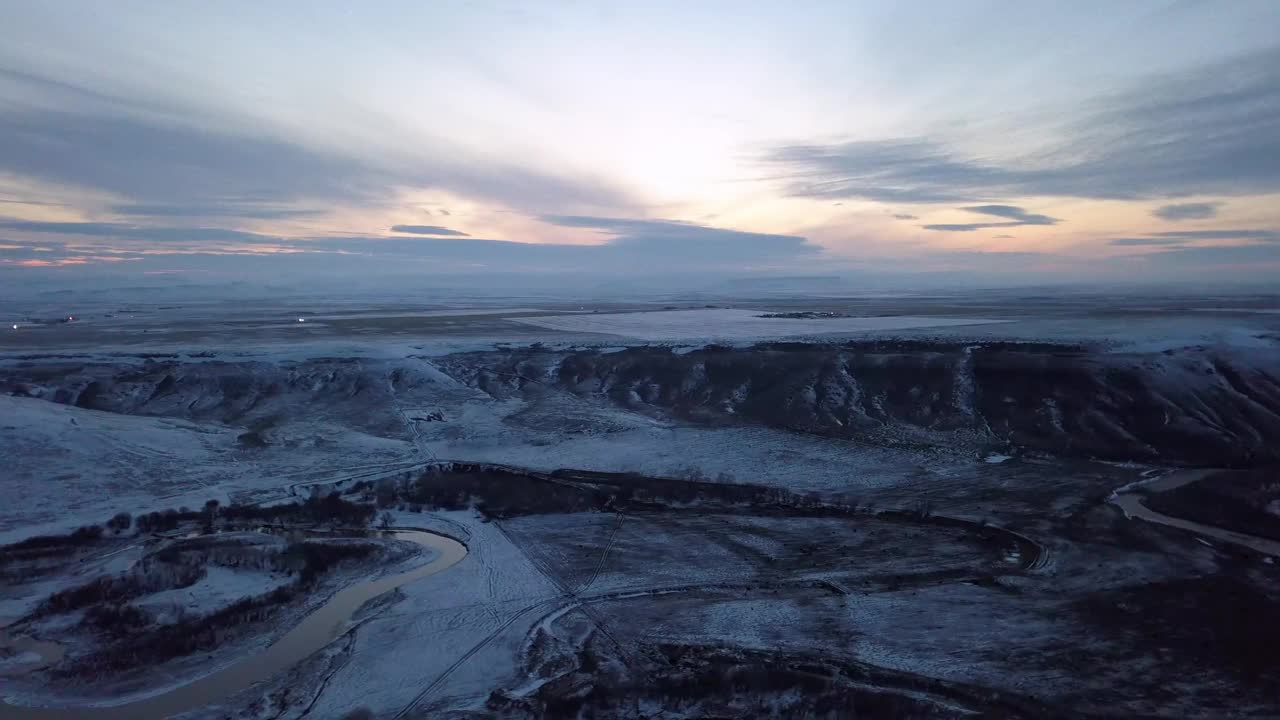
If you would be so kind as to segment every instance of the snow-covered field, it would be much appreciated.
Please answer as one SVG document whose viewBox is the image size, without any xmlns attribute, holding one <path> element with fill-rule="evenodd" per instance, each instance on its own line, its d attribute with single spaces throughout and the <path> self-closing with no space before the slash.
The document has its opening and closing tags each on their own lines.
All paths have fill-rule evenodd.
<svg viewBox="0 0 1280 720">
<path fill-rule="evenodd" d="M 492 308 L 472 308 L 440 309 L 398 312 L 358 312 L 308 315 L 303 316 L 309 322 L 313 320 L 350 320 L 384 318 L 401 318 L 462 317 L 488 315 L 496 315 L 543 312 L 540 308 L 517 307 L 496 307 Z"/>
<path fill-rule="evenodd" d="M 1220 307 L 1217 308 L 1209 307 L 1203 308 L 1192 308 L 1193 311 L 1200 312 L 1227 313 L 1266 314 L 1280 314 L 1280 308 L 1242 308 Z"/>
<path fill-rule="evenodd" d="M 259 596 L 290 583 L 294 579 L 286 574 L 240 569 L 232 569 L 211 564 L 206 567 L 205 576 L 192 585 L 151 594 L 136 605 L 154 614 L 159 622 L 170 623 L 182 615 L 201 615 L 223 608 L 242 598 Z"/>
<path fill-rule="evenodd" d="M 412 705 L 419 708 L 456 703 L 474 707 L 497 682 L 510 682 L 518 677 L 519 649 L 530 626 L 554 605 L 560 591 L 494 523 L 481 522 L 471 511 L 433 514 L 395 513 L 395 524 L 438 529 L 465 539 L 469 555 L 447 571 L 400 587 L 398 601 L 361 621 L 348 637 L 345 654 L 334 666 L 323 692 L 317 694 L 312 716 L 336 718 L 361 707 L 374 711 L 376 717 L 390 717 Z M 257 698 L 277 688 L 270 686 L 246 693 Z"/>
<path fill-rule="evenodd" d="M 1155 352 L 1198 342 L 1262 356 L 1276 348 L 1268 313 L 1218 324 L 1209 312 L 1175 336 L 1172 318 L 1126 329 L 1127 318 L 902 315 L 820 319 L 759 318 L 765 310 L 721 309 L 560 314 L 509 319 L 525 335 L 502 336 L 496 315 L 536 311 L 507 307 L 392 313 L 330 313 L 333 320 L 476 316 L 487 334 L 413 336 L 415 331 L 222 345 L 217 334 L 202 335 L 172 358 L 116 357 L 99 349 L 49 363 L 119 363 L 121 380 L 100 390 L 99 400 L 112 402 L 150 372 L 173 375 L 179 388 L 138 405 L 153 416 L 105 412 L 52 402 L 54 384 L 29 383 L 45 398 L 0 396 L 0 543 L 104 521 L 114 513 L 201 506 L 206 501 L 276 502 L 309 495 L 311 486 L 348 488 L 360 479 L 401 478 L 430 462 L 484 462 L 543 471 L 567 468 L 762 485 L 855 504 L 867 519 L 703 512 L 696 507 L 616 512 L 612 508 L 483 518 L 474 511 L 416 513 L 391 509 L 392 524 L 441 530 L 467 544 L 469 555 L 448 571 L 404 585 L 358 612 L 339 640 L 294 669 L 202 713 L 204 717 L 337 718 L 362 707 L 381 717 L 454 717 L 487 712 L 495 689 L 526 698 L 572 679 L 587 637 L 621 644 L 607 671 L 665 672 L 659 647 L 725 647 L 767 653 L 813 653 L 911 675 L 921 687 L 940 679 L 1073 707 L 1133 714 L 1213 717 L 1193 699 L 1239 692 L 1238 677 L 1217 667 L 1190 673 L 1200 659 L 1175 647 L 1182 633 L 1214 625 L 1223 613 L 1195 614 L 1159 595 L 1133 600 L 1125 591 L 1181 583 L 1253 582 L 1272 567 L 1201 544 L 1176 530 L 1125 520 L 1104 498 L 1145 468 L 1037 453 L 963 426 L 890 427 L 838 439 L 724 418 L 702 423 L 652 404 L 620 402 L 608 393 L 550 381 L 559 365 L 515 364 L 474 383 L 449 367 L 448 352 L 490 350 L 509 343 L 540 359 L 591 334 L 622 337 L 589 340 L 598 355 L 639 342 L 700 344 L 791 337 L 1097 338 Z M 268 573 L 214 568 L 193 586 L 152 594 L 144 607 L 156 613 L 196 613 L 268 591 L 282 580 Z M 1028 570 L 991 529 L 922 521 L 933 515 L 1010 527 L 1044 548 L 1042 563 Z M 118 573 L 138 560 L 133 537 L 109 537 L 120 549 L 92 557 L 83 573 Z M 1162 619 L 1159 653 L 1126 627 L 1149 615 Z M 0 372 L 46 361 L 25 348 L 11 352 Z M 0 609 L 16 617 L 32 609 L 37 596 L 5 597 Z M 88 578 L 78 575 L 28 586 L 44 593 Z M 265 424 L 260 448 L 238 439 L 259 420 Z M 552 635 L 561 654 L 538 655 L 533 646 Z M 921 521 L 873 517 L 880 510 L 910 511 Z M 1175 679 L 1186 684 L 1178 699 L 1160 693 Z M 182 395 L 190 387 L 209 388 L 208 398 Z M 249 376 L 226 380 L 240 361 Z"/>
<path fill-rule="evenodd" d="M 101 523 L 117 512 L 141 512 L 184 506 L 199 507 L 212 498 L 225 504 L 236 498 L 264 492 L 270 496 L 288 495 L 291 484 L 369 474 L 384 466 L 413 461 L 410 444 L 303 417 L 281 430 L 281 446 L 253 452 L 236 441 L 244 429 L 219 423 L 117 414 L 57 404 L 46 400 L 0 395 L 0 544 L 35 534 L 63 533 L 81 525 Z"/>
<path fill-rule="evenodd" d="M 710 342 L 714 341 L 814 336 L 828 336 L 925 328 L 951 327 L 1000 323 L 1007 320 L 984 318 L 930 317 L 908 316 L 846 317 L 819 319 L 772 318 L 761 317 L 766 311 L 735 309 L 710 308 L 706 309 L 570 315 L 510 318 L 514 322 L 570 332 L 585 332 L 615 335 L 651 342 L 704 340 Z"/>
<path fill-rule="evenodd" d="M 30 534 L 46 523 L 51 531 L 89 522 L 102 522 L 116 512 L 137 510 L 163 498 L 201 491 L 213 498 L 226 497 L 218 482 L 235 469 L 233 428 L 199 424 L 177 419 L 129 416 L 82 409 L 33 398 L 0 396 L 0 539 Z"/>
</svg>

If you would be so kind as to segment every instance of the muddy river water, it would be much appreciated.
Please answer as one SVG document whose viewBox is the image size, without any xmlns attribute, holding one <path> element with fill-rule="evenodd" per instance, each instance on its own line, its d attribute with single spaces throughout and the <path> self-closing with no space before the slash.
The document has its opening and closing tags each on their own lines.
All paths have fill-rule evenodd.
<svg viewBox="0 0 1280 720">
<path fill-rule="evenodd" d="M 468 554 L 465 545 L 446 536 L 419 530 L 397 530 L 389 534 L 399 539 L 413 541 L 435 551 L 434 557 L 425 564 L 405 572 L 351 585 L 341 590 L 282 637 L 261 652 L 241 658 L 226 666 L 187 684 L 161 690 L 147 697 L 136 697 L 118 704 L 103 704 L 111 701 L 101 701 L 93 705 L 46 707 L 14 705 L 0 702 L 0 720 L 148 720 L 165 718 L 212 704 L 229 697 L 300 662 L 338 637 L 354 613 L 366 602 L 410 582 L 444 571 L 461 561 Z"/>
<path fill-rule="evenodd" d="M 1280 542 L 1202 524 L 1162 514 L 1147 507 L 1142 501 L 1143 494 L 1122 491 L 1116 493 L 1111 499 L 1127 516 L 1186 530 L 1197 534 L 1250 548 L 1269 556 L 1280 556 Z M 1156 492 L 1171 490 L 1182 485 L 1197 481 L 1204 477 L 1207 473 L 1203 471 L 1181 471 L 1142 485 L 1145 489 Z"/>
</svg>

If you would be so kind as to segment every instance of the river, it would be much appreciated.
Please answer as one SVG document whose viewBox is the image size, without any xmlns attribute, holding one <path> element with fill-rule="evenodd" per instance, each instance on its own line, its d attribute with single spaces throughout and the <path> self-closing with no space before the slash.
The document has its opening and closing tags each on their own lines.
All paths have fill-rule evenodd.
<svg viewBox="0 0 1280 720">
<path fill-rule="evenodd" d="M 1122 489 L 1110 498 L 1129 518 L 1137 518 L 1189 531 L 1197 534 L 1253 549 L 1266 555 L 1280 557 L 1280 542 L 1170 516 L 1151 510 L 1142 501 L 1144 495 Z M 1157 492 L 1166 491 L 1199 480 L 1207 475 L 1207 471 L 1180 471 L 1148 483 L 1144 483 L 1139 486 Z"/>
<path fill-rule="evenodd" d="M 436 555 L 430 562 L 405 572 L 352 585 L 341 590 L 287 633 L 263 651 L 237 660 L 231 664 L 184 685 L 159 691 L 147 697 L 132 699 L 119 704 L 97 704 L 86 706 L 36 707 L 0 703 L 0 720 L 157 720 L 207 706 L 229 697 L 296 664 L 327 645 L 340 635 L 353 614 L 366 602 L 410 582 L 444 571 L 461 561 L 467 554 L 466 546 L 452 538 L 420 530 L 397 530 L 390 533 L 397 538 L 416 542 L 435 551 Z"/>
</svg>

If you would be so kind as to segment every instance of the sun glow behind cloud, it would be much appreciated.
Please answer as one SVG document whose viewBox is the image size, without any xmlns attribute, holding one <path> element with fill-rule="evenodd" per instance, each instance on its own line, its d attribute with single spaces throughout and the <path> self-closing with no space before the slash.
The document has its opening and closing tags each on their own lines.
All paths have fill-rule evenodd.
<svg viewBox="0 0 1280 720">
<path fill-rule="evenodd" d="M 261 258 L 313 255 L 386 256 L 391 265 L 419 255 L 431 271 L 462 267 L 649 269 L 700 258 L 701 267 L 722 271 L 858 269 L 946 270 L 974 261 L 1052 276 L 1100 259 L 1141 257 L 1172 272 L 1214 267 L 1215 247 L 1280 246 L 1262 237 L 1161 237 L 1167 230 L 1280 229 L 1280 125 L 1273 110 L 1280 93 L 1280 22 L 1268 3 L 1246 1 L 1222 8 L 1135 1 L 1101 15 L 1086 8 L 1003 8 L 998 22 L 984 9 L 951 5 L 821 4 L 802 14 L 768 6 L 650 6 L 626 8 L 384 5 L 366 8 L 307 8 L 307 32 L 291 32 L 301 6 L 228 3 L 210 7 L 30 6 L 0 32 L 0 219 L 6 217 L 0 263 L 9 268 L 105 264 L 164 256 Z M 636 243 L 604 228 L 547 221 L 563 216 L 640 220 L 678 240 Z M 619 265 L 619 250 L 528 254 L 519 243 L 650 252 Z M 96 224 L 91 237 L 23 226 L 19 222 Z M 761 236 L 806 237 L 802 246 L 777 241 L 761 256 Z M 683 234 L 673 220 L 716 231 Z M 42 254 L 33 248 L 52 238 L 62 244 Z"/>
</svg>

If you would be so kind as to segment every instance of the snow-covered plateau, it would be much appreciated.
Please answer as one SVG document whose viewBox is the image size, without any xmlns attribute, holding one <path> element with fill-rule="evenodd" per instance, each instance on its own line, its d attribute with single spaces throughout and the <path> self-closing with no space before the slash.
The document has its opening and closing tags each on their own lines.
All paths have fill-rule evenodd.
<svg viewBox="0 0 1280 720">
<path fill-rule="evenodd" d="M 140 305 L 74 326 L 11 330 L 0 357 L 0 719 L 61 718 L 884 717 L 1275 717 L 1280 689 L 1277 571 L 1270 553 L 1280 535 L 1280 320 L 1266 305 L 1152 312 L 1146 299 L 1121 319 L 1109 305 L 1006 311 L 983 299 L 949 305 L 889 298 L 864 306 L 762 302 L 737 307 L 553 305 L 518 299 L 490 307 L 261 307 L 237 326 L 216 306 L 176 313 Z"/>
</svg>

